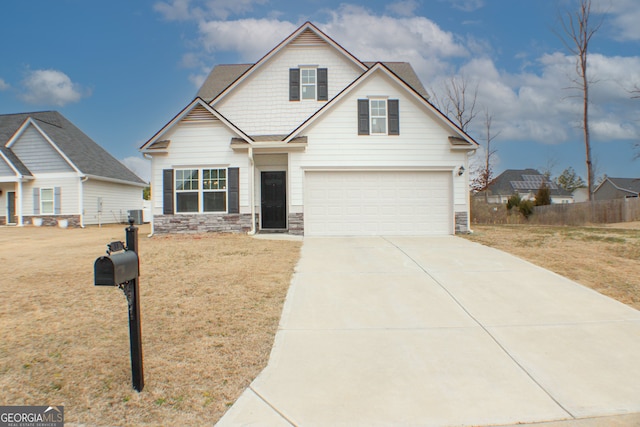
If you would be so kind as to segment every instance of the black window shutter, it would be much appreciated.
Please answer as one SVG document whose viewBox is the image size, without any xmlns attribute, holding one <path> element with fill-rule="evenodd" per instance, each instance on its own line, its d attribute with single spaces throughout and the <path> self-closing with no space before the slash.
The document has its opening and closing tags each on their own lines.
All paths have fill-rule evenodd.
<svg viewBox="0 0 640 427">
<path fill-rule="evenodd" d="M 369 135 L 369 103 L 368 99 L 358 99 L 358 135 Z"/>
<path fill-rule="evenodd" d="M 328 101 L 328 68 L 317 68 L 317 80 L 318 84 L 317 91 L 318 89 L 317 96 L 317 101 Z"/>
<path fill-rule="evenodd" d="M 239 213 L 239 168 L 228 168 L 228 213 Z"/>
<path fill-rule="evenodd" d="M 387 101 L 388 113 L 388 135 L 399 135 L 399 100 L 395 99 L 390 99 Z"/>
<path fill-rule="evenodd" d="M 164 169 L 163 172 L 163 215 L 170 215 L 174 214 L 174 177 L 174 173 L 173 169 Z"/>
<path fill-rule="evenodd" d="M 300 101 L 300 70 L 297 68 L 289 69 L 289 101 Z"/>
</svg>

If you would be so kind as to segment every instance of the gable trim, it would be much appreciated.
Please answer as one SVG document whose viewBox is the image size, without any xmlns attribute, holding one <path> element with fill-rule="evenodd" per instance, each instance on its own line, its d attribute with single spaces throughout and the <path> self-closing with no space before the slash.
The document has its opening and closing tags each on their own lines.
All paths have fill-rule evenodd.
<svg viewBox="0 0 640 427">
<path fill-rule="evenodd" d="M 312 31 L 327 43 L 350 60 L 365 72 L 368 67 L 349 52 L 310 22 L 307 21 L 254 64 L 225 89 L 221 92 L 211 101 L 211 105 L 215 104 L 231 92 L 243 81 L 252 74 L 265 63 L 304 32 L 308 30 Z"/>
<path fill-rule="evenodd" d="M 31 124 L 41 135 L 54 149 L 65 161 L 76 173 L 82 173 L 78 167 L 73 163 L 55 143 L 37 124 L 31 117 L 28 117 L 22 125 L 18 129 L 5 145 L 5 147 L 10 148 L 14 145 L 19 138 L 24 134 Z"/>
<path fill-rule="evenodd" d="M 222 122 L 233 132 L 247 142 L 253 142 L 252 138 L 246 134 L 200 97 L 196 97 L 193 101 L 182 110 L 150 139 L 139 148 L 140 151 L 150 154 L 157 152 L 157 150 L 151 150 L 150 147 L 184 118 L 195 108 L 199 106 L 203 107 L 216 118 Z"/>
<path fill-rule="evenodd" d="M 332 99 L 287 136 L 283 141 L 288 142 L 292 139 L 300 135 L 300 133 L 314 122 L 327 111 L 364 81 L 368 79 L 370 76 L 379 71 L 385 74 L 400 85 L 420 103 L 442 120 L 447 127 L 459 137 L 469 143 L 468 150 L 475 150 L 480 146 L 476 141 L 463 131 L 419 93 L 390 70 L 382 62 L 378 62 L 370 68 L 339 93 Z"/>
</svg>

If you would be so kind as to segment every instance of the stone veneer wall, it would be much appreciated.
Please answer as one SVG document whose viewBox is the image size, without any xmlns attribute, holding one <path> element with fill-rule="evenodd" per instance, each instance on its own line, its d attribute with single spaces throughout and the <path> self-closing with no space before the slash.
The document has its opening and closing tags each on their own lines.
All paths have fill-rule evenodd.
<svg viewBox="0 0 640 427">
<path fill-rule="evenodd" d="M 233 232 L 238 233 L 243 232 L 247 232 L 251 230 L 251 214 L 182 214 L 180 215 L 158 215 L 154 216 L 154 234 L 175 233 L 193 233 L 216 232 Z M 255 219 L 258 220 L 257 214 Z"/>
<path fill-rule="evenodd" d="M 467 212 L 455 212 L 455 230 L 456 234 L 464 234 L 469 232 L 468 221 L 468 216 Z"/>
<path fill-rule="evenodd" d="M 68 228 L 80 228 L 80 215 L 52 215 L 50 216 L 23 216 L 23 222 L 25 225 L 29 224 L 33 224 L 33 219 L 38 218 L 42 219 L 42 226 L 58 226 L 58 220 L 66 219 L 68 222 Z"/>
<path fill-rule="evenodd" d="M 291 213 L 288 215 L 288 219 L 289 225 L 288 230 L 289 234 L 296 235 L 304 235 L 304 213 Z"/>
</svg>

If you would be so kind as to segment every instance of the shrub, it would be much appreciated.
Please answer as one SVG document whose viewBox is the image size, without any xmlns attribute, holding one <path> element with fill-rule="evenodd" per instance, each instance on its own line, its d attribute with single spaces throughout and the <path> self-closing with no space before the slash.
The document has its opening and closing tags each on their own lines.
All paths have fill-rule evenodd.
<svg viewBox="0 0 640 427">
<path fill-rule="evenodd" d="M 534 204 L 532 201 L 528 200 L 523 200 L 520 202 L 519 209 L 520 213 L 527 219 L 533 214 L 534 208 Z"/>
<path fill-rule="evenodd" d="M 514 194 L 508 199 L 507 204 L 507 210 L 511 211 L 511 209 L 515 207 L 519 207 L 521 200 L 520 196 L 518 194 Z"/>
<path fill-rule="evenodd" d="M 551 197 L 550 190 L 549 186 L 545 183 L 544 182 L 538 190 L 535 197 L 535 206 L 551 205 Z"/>
</svg>

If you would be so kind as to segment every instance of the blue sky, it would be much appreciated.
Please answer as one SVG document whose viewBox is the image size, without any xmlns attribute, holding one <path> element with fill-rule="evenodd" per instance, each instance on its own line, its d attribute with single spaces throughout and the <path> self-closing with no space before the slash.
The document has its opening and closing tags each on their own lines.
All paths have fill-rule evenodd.
<svg viewBox="0 0 640 427">
<path fill-rule="evenodd" d="M 574 61 L 554 31 L 559 31 L 558 15 L 576 8 L 575 0 L 404 0 L 394 2 L 313 0 L 298 2 L 267 0 L 113 0 L 104 3 L 81 0 L 3 1 L 0 10 L 0 114 L 48 110 L 58 110 L 101 145 L 143 177 L 148 179 L 148 166 L 136 149 L 193 99 L 202 80 L 215 64 L 255 62 L 308 19 L 361 60 L 410 61 L 429 92 L 440 94 L 445 80 L 458 75 L 478 85 L 478 106 L 490 112 L 497 153 L 495 168 L 498 173 L 507 168 L 550 168 L 556 176 L 570 165 L 586 179 L 578 93 L 569 89 L 574 73 Z M 640 141 L 640 99 L 631 99 L 631 89 L 640 86 L 640 4 L 634 0 L 593 0 L 594 19 L 602 19 L 602 27 L 592 40 L 590 63 L 592 86 L 592 137 L 597 176 L 640 177 L 640 160 L 634 160 L 633 142 Z M 484 127 L 480 113 L 468 132 L 482 144 Z"/>
</svg>

